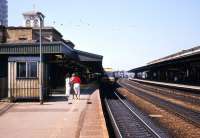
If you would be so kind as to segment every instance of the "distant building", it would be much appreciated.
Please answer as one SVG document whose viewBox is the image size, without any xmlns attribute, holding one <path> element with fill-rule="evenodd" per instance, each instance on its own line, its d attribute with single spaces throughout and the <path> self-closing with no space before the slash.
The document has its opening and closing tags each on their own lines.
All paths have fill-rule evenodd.
<svg viewBox="0 0 200 138">
<path fill-rule="evenodd" d="M 7 26 L 8 24 L 8 18 L 7 20 L 8 16 L 8 9 L 7 2 L 8 4 L 7 0 L 0 0 L 0 25 L 2 25 Z"/>
</svg>

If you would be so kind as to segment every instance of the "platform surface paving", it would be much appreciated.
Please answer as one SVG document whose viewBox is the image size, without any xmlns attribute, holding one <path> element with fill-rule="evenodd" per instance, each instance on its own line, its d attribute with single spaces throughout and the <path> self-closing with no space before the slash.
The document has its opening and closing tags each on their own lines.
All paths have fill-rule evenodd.
<svg viewBox="0 0 200 138">
<path fill-rule="evenodd" d="M 6 111 L 0 114 L 0 138 L 79 138 L 77 137 L 86 138 L 107 138 L 108 136 L 107 130 L 104 119 L 99 95 L 99 90 L 89 87 L 82 89 L 81 100 L 72 100 L 72 96 L 68 102 L 61 96 L 56 96 L 52 97 L 50 101 L 44 103 L 44 105 L 40 105 L 36 102 L 22 103 L 16 103 Z M 0 103 L 0 110 L 3 109 L 5 110 L 6 103 Z"/>
</svg>

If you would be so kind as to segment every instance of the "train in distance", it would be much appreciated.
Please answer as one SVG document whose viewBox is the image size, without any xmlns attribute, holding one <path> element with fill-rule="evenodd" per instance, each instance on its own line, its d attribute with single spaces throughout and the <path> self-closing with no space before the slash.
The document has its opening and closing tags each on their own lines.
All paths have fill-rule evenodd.
<svg viewBox="0 0 200 138">
<path fill-rule="evenodd" d="M 125 71 L 105 71 L 104 73 L 104 77 L 107 77 L 108 80 L 113 81 L 116 79 L 121 78 L 133 79 L 134 77 L 134 73 Z"/>
</svg>

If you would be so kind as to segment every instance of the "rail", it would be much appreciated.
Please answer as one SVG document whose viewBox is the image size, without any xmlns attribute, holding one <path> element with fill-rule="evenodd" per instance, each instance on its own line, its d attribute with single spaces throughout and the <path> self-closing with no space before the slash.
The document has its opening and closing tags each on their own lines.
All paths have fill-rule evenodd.
<svg viewBox="0 0 200 138">
<path fill-rule="evenodd" d="M 147 123 L 141 118 L 139 114 L 134 111 L 132 107 L 125 102 L 124 101 L 116 92 L 113 92 L 112 96 L 105 98 L 105 102 L 106 108 L 108 112 L 110 119 L 111 117 L 111 122 L 114 129 L 115 137 L 119 138 L 126 137 L 142 137 L 159 138 L 163 137 Z"/>
<path fill-rule="evenodd" d="M 129 83 L 119 82 L 120 85 L 126 88 L 131 92 L 140 97 L 153 104 L 165 109 L 166 110 L 171 112 L 187 121 L 192 123 L 194 125 L 198 127 L 200 127 L 200 112 L 189 109 L 184 107 L 180 105 L 178 105 L 174 103 L 172 103 L 164 99 L 162 99 L 153 95 L 147 93 L 152 91 L 143 88 L 137 87 L 139 86 L 134 86 L 134 85 Z"/>
</svg>

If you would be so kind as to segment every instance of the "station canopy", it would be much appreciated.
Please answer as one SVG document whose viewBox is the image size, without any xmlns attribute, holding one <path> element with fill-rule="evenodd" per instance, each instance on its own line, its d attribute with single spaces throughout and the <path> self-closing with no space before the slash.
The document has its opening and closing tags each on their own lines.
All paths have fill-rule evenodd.
<svg viewBox="0 0 200 138">
<path fill-rule="evenodd" d="M 103 56 L 87 52 L 74 49 L 61 41 L 56 41 L 58 42 L 48 42 L 42 43 L 42 53 L 44 56 L 47 55 L 56 55 L 56 56 L 60 55 L 61 58 L 59 59 L 63 60 L 67 59 L 73 62 L 78 64 L 82 64 L 91 68 L 95 71 L 95 69 L 99 71 L 102 67 L 102 62 Z M 38 56 L 40 53 L 40 48 L 39 43 L 1 43 L 0 46 L 0 55 L 15 56 L 30 56 L 28 55 L 35 56 L 33 55 Z"/>
<path fill-rule="evenodd" d="M 193 61 L 199 59 L 200 51 L 200 46 L 197 46 L 192 48 L 184 50 L 181 51 L 167 56 L 156 60 L 150 61 L 152 62 L 147 63 L 147 65 L 132 69 L 133 70 L 129 70 L 132 72 L 143 71 L 153 68 L 159 68 L 159 67 L 168 65 L 180 63 L 188 61 Z"/>
</svg>

